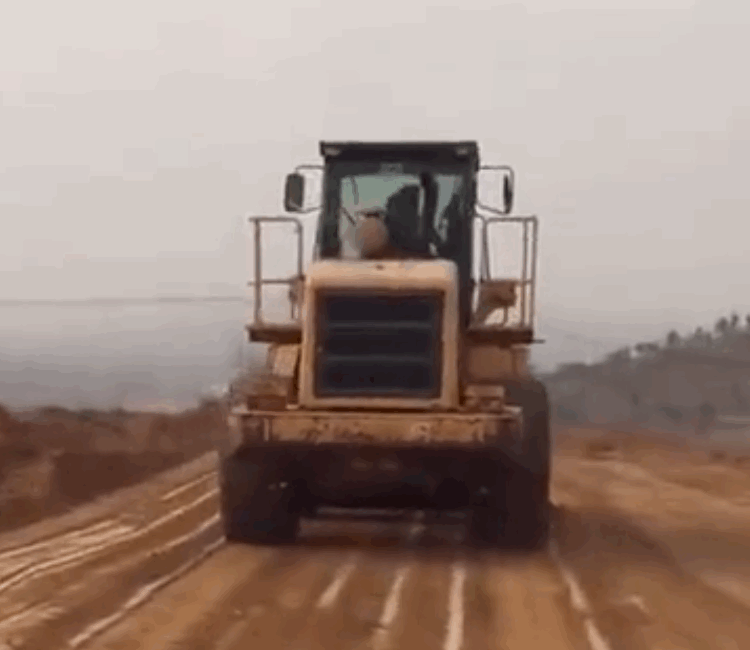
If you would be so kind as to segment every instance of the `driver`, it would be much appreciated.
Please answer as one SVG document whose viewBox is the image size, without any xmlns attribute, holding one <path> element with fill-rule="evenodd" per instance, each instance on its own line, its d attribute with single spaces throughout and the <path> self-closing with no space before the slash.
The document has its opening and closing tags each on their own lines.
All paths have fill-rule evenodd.
<svg viewBox="0 0 750 650">
<path fill-rule="evenodd" d="M 392 246 L 402 252 L 418 254 L 427 254 L 428 250 L 424 238 L 420 237 L 419 201 L 421 188 L 417 185 L 406 185 L 388 198 L 385 213 L 385 224 L 389 232 Z"/>
</svg>

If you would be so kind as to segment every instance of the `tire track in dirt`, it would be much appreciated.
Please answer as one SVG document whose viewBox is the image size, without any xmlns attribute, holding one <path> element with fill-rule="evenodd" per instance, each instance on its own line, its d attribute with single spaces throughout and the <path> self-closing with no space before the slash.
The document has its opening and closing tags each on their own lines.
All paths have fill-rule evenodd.
<svg viewBox="0 0 750 650">
<path fill-rule="evenodd" d="M 621 463 L 615 470 L 605 462 L 567 460 L 557 465 L 557 491 L 566 503 L 565 529 L 560 542 L 560 553 L 579 576 L 603 633 L 628 648 L 683 647 L 696 649 L 750 647 L 750 610 L 737 599 L 721 593 L 687 569 L 684 560 L 690 548 L 683 544 L 681 560 L 673 550 L 681 530 L 692 527 L 673 515 L 675 507 L 682 514 L 690 501 L 696 521 L 718 520 L 735 528 L 742 523 L 735 517 L 728 519 L 725 510 L 714 509 L 714 499 L 701 500 L 692 490 L 663 482 L 638 468 L 624 472 Z M 649 523 L 659 516 L 663 525 L 654 527 Z M 718 538 L 723 534 L 720 525 L 713 530 Z M 714 562 L 721 567 L 722 557 L 714 557 Z"/>
<path fill-rule="evenodd" d="M 540 624 L 565 630 L 572 622 L 553 613 L 556 604 L 539 585 L 551 582 L 544 571 L 519 568 L 498 559 L 477 561 L 466 558 L 460 546 L 439 549 L 417 548 L 417 541 L 427 530 L 423 524 L 410 525 L 411 538 L 399 546 L 392 526 L 376 541 L 383 548 L 354 550 L 345 555 L 324 545 L 289 549 L 264 550 L 251 547 L 213 547 L 208 536 L 170 556 L 156 557 L 141 548 L 141 554 L 117 565 L 104 563 L 88 575 L 87 599 L 63 614 L 41 609 L 50 602 L 39 603 L 37 626 L 46 615 L 46 625 L 27 636 L 21 648 L 44 647 L 62 633 L 73 647 L 122 650 L 169 645 L 172 650 L 217 648 L 237 650 L 251 643 L 266 648 L 367 648 L 374 650 L 427 645 L 452 650 L 474 647 L 500 648 L 515 647 L 514 638 L 532 642 L 556 637 L 532 632 Z M 209 548 L 217 552 L 208 560 L 213 575 L 207 590 L 196 586 L 196 575 L 206 577 L 205 563 L 160 593 L 155 591 L 174 579 L 194 557 Z M 470 595 L 483 592 L 486 611 L 477 618 Z M 564 640 L 577 636 L 568 632 L 553 648 L 579 648 Z M 68 589 L 58 607 L 75 600 L 73 590 Z M 118 596 L 109 598 L 95 597 L 106 590 Z M 138 608 L 140 600 L 153 599 Z M 481 619 L 480 628 L 469 625 Z"/>
<path fill-rule="evenodd" d="M 216 634 L 219 629 L 211 629 L 212 623 L 236 622 L 237 610 L 236 604 L 237 594 L 254 582 L 255 576 L 273 575 L 274 567 L 278 567 L 278 554 L 268 549 L 260 550 L 234 546 L 224 546 L 221 550 L 188 575 L 164 589 L 158 596 L 107 630 L 99 637 L 82 647 L 115 650 L 133 650 L 154 647 L 164 647 L 166 638 L 172 641 L 172 648 L 189 647 L 190 636 L 195 635 L 197 644 L 200 640 L 200 633 L 211 631 Z M 228 618 L 222 622 L 218 620 L 223 612 Z M 210 643 L 199 647 L 210 647 Z"/>
<path fill-rule="evenodd" d="M 203 552 L 207 546 L 222 539 L 214 495 L 206 490 L 205 482 L 213 472 L 187 482 L 187 488 L 176 494 L 176 488 L 164 495 L 167 499 L 153 501 L 152 486 L 144 486 L 142 500 L 149 501 L 151 519 L 145 526 L 123 525 L 118 522 L 123 513 L 78 529 L 67 529 L 61 536 L 61 544 L 56 544 L 54 537 L 48 536 L 26 547 L 17 545 L 5 548 L 0 554 L 0 559 L 5 559 L 5 569 L 0 586 L 3 593 L 0 597 L 0 638 L 11 636 L 17 645 L 36 628 L 44 636 L 45 627 L 61 625 L 70 618 L 89 618 L 106 603 L 113 603 L 112 584 L 124 584 L 129 576 L 143 584 L 155 576 L 163 576 L 176 570 L 176 563 L 184 563 Z M 185 503 L 198 483 L 198 479 L 204 483 L 204 494 Z"/>
<path fill-rule="evenodd" d="M 217 457 L 215 452 L 210 452 L 185 464 L 165 471 L 137 485 L 131 485 L 101 496 L 66 513 L 53 516 L 20 529 L 5 532 L 0 535 L 0 553 L 34 547 L 43 544 L 52 544 L 63 535 L 72 535 L 89 527 L 118 519 L 125 513 L 133 511 L 137 513 L 144 510 L 144 503 L 150 508 L 167 489 L 171 489 L 193 480 L 202 472 L 209 479 L 216 476 L 216 467 Z"/>
<path fill-rule="evenodd" d="M 214 493 L 208 492 L 185 506 L 160 517 L 142 528 L 128 529 L 122 534 L 109 541 L 82 548 L 75 549 L 68 553 L 54 556 L 41 562 L 35 562 L 23 569 L 17 571 L 0 583 L 0 605 L 9 598 L 11 605 L 19 606 L 23 594 L 30 592 L 38 597 L 41 590 L 53 591 L 64 575 L 66 579 L 85 578 L 85 572 L 100 565 L 112 563 L 122 553 L 137 553 L 144 549 L 154 554 L 158 553 L 159 546 L 154 539 L 166 536 L 167 539 L 180 534 L 186 527 L 185 519 L 188 518 L 188 530 L 195 528 L 196 516 L 199 523 L 208 519 L 215 514 Z M 49 580 L 52 575 L 59 576 L 55 581 Z M 1 611 L 8 612 L 7 605 Z"/>
<path fill-rule="evenodd" d="M 655 512 L 685 507 L 685 494 L 658 492 L 646 475 L 572 462 L 555 465 L 554 498 L 565 502 L 556 519 L 558 534 L 550 555 L 514 556 L 498 552 L 471 552 L 452 531 L 437 524 L 316 524 L 297 547 L 268 549 L 223 543 L 211 473 L 148 486 L 130 506 L 137 514 L 119 512 L 120 521 L 143 521 L 130 532 L 148 532 L 86 558 L 84 545 L 98 547 L 109 523 L 92 523 L 87 531 L 64 531 L 64 553 L 56 558 L 53 540 L 41 540 L 26 557 L 21 546 L 0 550 L 0 562 L 27 562 L 33 557 L 43 566 L 65 557 L 72 564 L 60 572 L 6 588 L 7 597 L 25 596 L 12 611 L 0 602 L 5 621 L 0 623 L 0 639 L 26 650 L 58 646 L 62 637 L 77 649 L 139 650 L 145 647 L 168 647 L 172 650 L 239 650 L 247 647 L 348 650 L 437 647 L 443 650 L 547 648 L 598 650 L 661 650 L 672 648 L 733 650 L 750 646 L 750 610 L 690 575 L 671 551 L 665 534 L 637 524 L 638 504 L 648 497 Z M 173 509 L 197 503 L 182 516 Z"/>
<path fill-rule="evenodd" d="M 17 637 L 23 633 L 25 647 L 33 648 L 48 647 L 50 634 L 56 639 L 62 632 L 68 638 L 75 638 L 83 629 L 93 625 L 98 626 L 122 609 L 131 609 L 137 605 L 126 605 L 146 588 L 153 593 L 156 584 L 165 584 L 178 576 L 189 566 L 193 566 L 207 551 L 214 550 L 223 543 L 218 520 L 208 520 L 197 529 L 172 540 L 158 549 L 146 549 L 134 555 L 130 554 L 113 562 L 103 562 L 98 566 L 86 565 L 71 581 L 68 575 L 57 583 L 57 589 L 40 596 L 35 595 L 18 607 L 21 611 L 13 617 L 15 621 L 5 620 L 0 624 L 0 636 L 12 632 Z M 39 626 L 38 613 L 51 605 L 57 613 L 46 617 L 43 625 Z"/>
<path fill-rule="evenodd" d="M 258 619 L 242 632 L 233 632 L 237 639 L 229 648 L 242 648 L 251 642 L 270 649 L 317 647 L 347 647 L 346 638 L 358 638 L 373 650 L 379 650 L 388 646 L 392 626 L 401 612 L 405 588 L 414 569 L 412 557 L 401 547 L 390 553 L 387 548 L 380 553 L 371 549 L 348 557 L 342 564 L 342 556 L 334 549 L 322 547 L 309 549 L 301 548 L 295 550 L 316 575 L 316 581 L 307 589 L 308 598 L 299 604 L 299 610 L 295 615 L 295 620 L 282 627 L 269 615 L 268 619 Z M 411 526 L 405 542 L 407 547 L 414 544 L 423 531 L 423 527 L 418 524 Z M 343 572 L 354 574 L 336 589 L 332 589 L 342 578 Z M 364 588 L 370 598 L 360 599 L 355 595 Z M 373 573 L 371 563 L 378 567 Z M 373 591 L 380 595 L 373 598 Z"/>
<path fill-rule="evenodd" d="M 130 635 L 103 641 L 90 647 L 114 650 L 132 650 L 157 642 L 174 650 L 238 650 L 250 645 L 271 650 L 313 648 L 384 650 L 405 647 L 437 647 L 449 650 L 469 648 L 517 648 L 531 642 L 555 649 L 586 648 L 582 627 L 560 611 L 561 600 L 565 598 L 565 588 L 552 562 L 538 557 L 520 564 L 495 555 L 488 571 L 486 561 L 467 558 L 460 547 L 431 552 L 423 548 L 410 548 L 407 540 L 406 547 L 370 549 L 345 554 L 326 548 L 275 549 L 268 562 L 239 582 L 235 581 L 207 608 L 198 594 L 192 602 L 204 612 L 200 618 L 185 624 L 186 611 L 176 626 L 158 627 L 149 624 L 145 635 L 136 632 L 140 625 L 132 621 L 118 632 Z M 483 626 L 478 629 L 469 624 L 474 621 L 472 594 L 482 590 L 486 601 Z M 136 615 L 144 621 L 153 620 L 155 611 L 175 609 L 176 603 L 159 600 Z M 242 547 L 251 559 L 258 550 L 252 547 Z"/>
</svg>

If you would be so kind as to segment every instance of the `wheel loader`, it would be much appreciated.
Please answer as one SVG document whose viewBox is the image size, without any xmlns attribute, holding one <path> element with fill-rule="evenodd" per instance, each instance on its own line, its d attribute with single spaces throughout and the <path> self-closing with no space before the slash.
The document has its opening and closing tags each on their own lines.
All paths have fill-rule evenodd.
<svg viewBox="0 0 750 650">
<path fill-rule="evenodd" d="M 223 523 L 227 541 L 257 544 L 292 543 L 297 538 L 301 518 L 315 517 L 325 508 L 392 511 L 457 510 L 468 512 L 470 539 L 481 545 L 536 549 L 546 544 L 549 528 L 550 442 L 548 396 L 542 384 L 530 375 L 528 348 L 535 341 L 533 330 L 538 220 L 533 216 L 511 216 L 515 173 L 507 166 L 481 167 L 477 142 L 320 142 L 322 164 L 314 168 L 322 177 L 319 205 L 308 205 L 306 186 L 313 166 L 302 165 L 286 177 L 284 207 L 293 216 L 249 217 L 255 241 L 254 276 L 249 283 L 254 311 L 247 329 L 250 341 L 267 345 L 266 370 L 232 386 L 228 416 L 228 437 L 220 445 L 220 486 Z M 493 270 L 493 227 L 515 227 L 521 261 L 515 275 L 498 276 Z M 287 283 L 290 318 L 268 319 L 263 301 L 264 287 Z M 283 248 L 269 251 L 261 246 L 262 229 L 283 223 L 295 234 Z M 297 258 L 291 277 L 268 277 L 264 266 L 296 252 Z M 477 199 L 480 174 L 496 177 L 497 205 L 487 205 Z M 308 265 L 303 264 L 303 228 L 314 222 L 315 241 Z"/>
</svg>

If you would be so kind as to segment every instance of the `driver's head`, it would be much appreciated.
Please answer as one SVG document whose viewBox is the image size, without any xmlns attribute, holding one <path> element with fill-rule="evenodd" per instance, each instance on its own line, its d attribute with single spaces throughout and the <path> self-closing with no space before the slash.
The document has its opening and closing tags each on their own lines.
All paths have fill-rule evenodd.
<svg viewBox="0 0 750 650">
<path fill-rule="evenodd" d="M 368 213 L 358 226 L 355 235 L 357 246 L 363 259 L 374 259 L 382 257 L 387 254 L 390 239 L 388 229 L 378 213 Z"/>
<path fill-rule="evenodd" d="M 419 185 L 408 185 L 395 192 L 388 200 L 386 210 L 389 216 L 395 216 L 399 221 L 406 222 L 414 221 L 416 226 L 416 221 L 418 214 L 420 191 Z"/>
</svg>

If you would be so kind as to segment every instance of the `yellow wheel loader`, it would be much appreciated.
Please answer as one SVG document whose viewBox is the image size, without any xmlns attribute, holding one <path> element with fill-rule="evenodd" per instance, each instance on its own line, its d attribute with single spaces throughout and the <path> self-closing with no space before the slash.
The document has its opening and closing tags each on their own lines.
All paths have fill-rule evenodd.
<svg viewBox="0 0 750 650">
<path fill-rule="evenodd" d="M 511 167 L 481 167 L 477 142 L 321 142 L 322 197 L 319 206 L 306 206 L 305 187 L 309 166 L 301 166 L 286 178 L 284 209 L 301 216 L 250 217 L 255 243 L 255 272 L 250 284 L 254 313 L 248 329 L 250 341 L 267 344 L 266 371 L 232 385 L 228 438 L 220 444 L 222 513 L 227 540 L 258 544 L 293 543 L 302 517 L 312 517 L 326 508 L 468 510 L 472 540 L 485 545 L 535 549 L 545 544 L 549 528 L 550 443 L 548 398 L 543 385 L 529 374 L 528 353 L 533 334 L 538 219 L 533 216 L 511 216 L 514 182 Z M 499 276 L 493 270 L 493 232 L 501 226 L 517 230 L 519 267 L 514 275 Z M 270 320 L 264 312 L 263 289 L 280 281 L 289 284 L 290 318 Z M 262 250 L 262 229 L 281 224 L 291 225 L 295 238 L 281 250 Z M 499 173 L 500 206 L 488 206 L 478 200 L 478 177 L 487 173 Z M 292 277 L 268 278 L 264 267 L 291 253 L 298 256 Z M 303 227 L 315 218 L 315 243 L 309 264 L 303 264 Z"/>
</svg>

